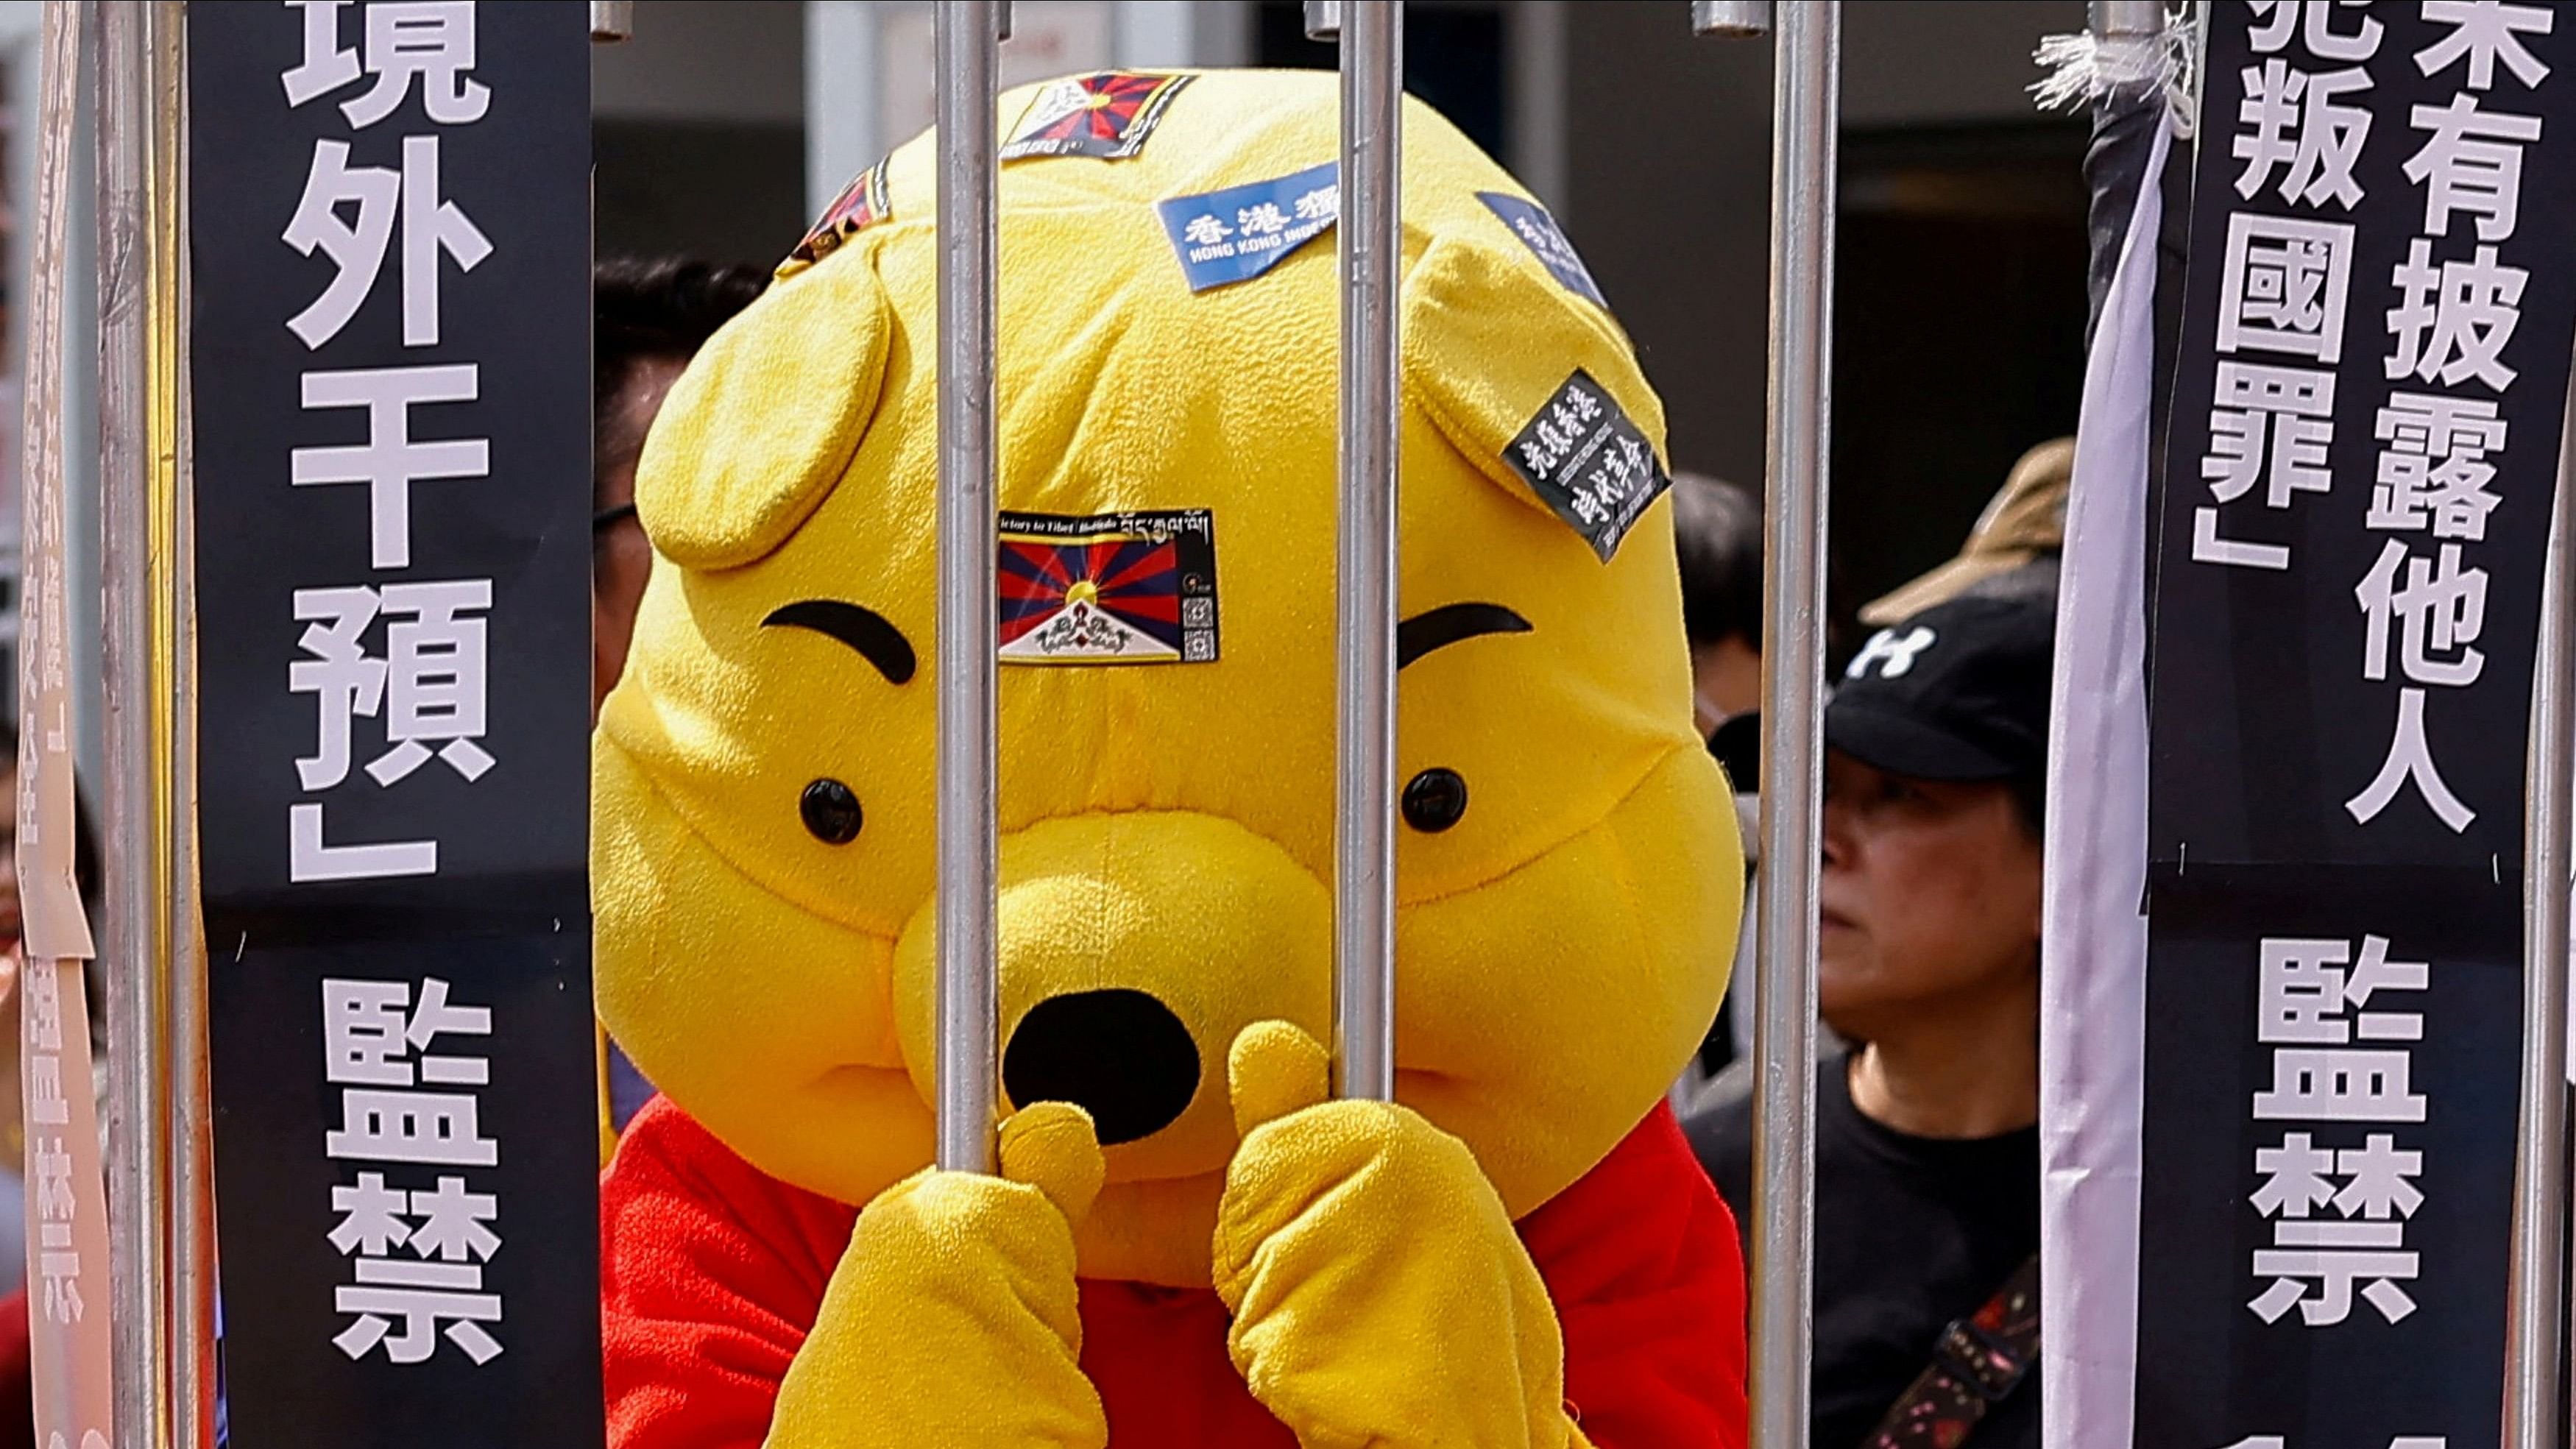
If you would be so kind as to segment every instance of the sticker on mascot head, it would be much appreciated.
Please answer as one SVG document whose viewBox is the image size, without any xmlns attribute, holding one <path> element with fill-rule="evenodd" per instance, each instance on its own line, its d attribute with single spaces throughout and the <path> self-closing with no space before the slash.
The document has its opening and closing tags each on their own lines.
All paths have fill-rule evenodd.
<svg viewBox="0 0 2576 1449">
<path fill-rule="evenodd" d="M 1549 212 L 1537 203 L 1501 192 L 1477 192 L 1479 198 L 1524 243 L 1557 281 L 1571 291 L 1606 310 L 1608 304 L 1578 253 Z"/>
<path fill-rule="evenodd" d="M 1011 664 L 1205 663 L 1218 659 L 1217 592 L 1211 512 L 1206 510 L 1125 511 L 1084 517 L 1005 511 L 999 515 L 998 584 L 1000 659 Z"/>
<path fill-rule="evenodd" d="M 1605 389 L 1578 368 L 1511 440 L 1505 459 L 1557 516 L 1584 537 L 1604 563 L 1610 560 L 1643 511 L 1671 485 L 1653 447 Z"/>
<path fill-rule="evenodd" d="M 822 260 L 855 234 L 891 216 L 887 178 L 888 159 L 883 159 L 859 175 L 839 193 L 780 268 L 783 276 Z"/>
<path fill-rule="evenodd" d="M 1330 162 L 1285 176 L 1209 193 L 1161 201 L 1155 205 L 1193 293 L 1253 278 L 1334 224 L 1338 215 L 1338 162 Z"/>
<path fill-rule="evenodd" d="M 1171 100 L 1191 79 L 1190 75 L 1110 71 L 1062 79 L 1037 93 L 998 155 L 1004 162 L 1032 156 L 1088 156 L 1103 159 L 1123 159 L 1139 153 Z"/>
</svg>

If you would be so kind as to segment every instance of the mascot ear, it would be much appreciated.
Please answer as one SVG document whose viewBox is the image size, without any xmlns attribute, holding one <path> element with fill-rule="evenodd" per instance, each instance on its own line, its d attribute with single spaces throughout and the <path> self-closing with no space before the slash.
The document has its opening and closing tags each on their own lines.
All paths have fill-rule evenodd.
<svg viewBox="0 0 2576 1449">
<path fill-rule="evenodd" d="M 634 484 L 638 514 L 658 552 L 686 569 L 724 569 L 752 563 L 780 546 L 811 515 L 846 471 L 878 405 L 888 349 L 888 307 L 870 256 L 855 251 L 789 282 L 779 283 L 717 333 L 674 385 L 647 438 Z"/>
<path fill-rule="evenodd" d="M 1647 383 L 1621 330 L 1607 311 L 1562 284 L 1512 232 L 1497 224 L 1491 234 L 1447 235 L 1435 240 L 1407 274 L 1404 285 L 1402 339 L 1405 388 L 1458 451 L 1508 492 L 1546 513 L 1555 511 L 1514 453 L 1515 439 L 1543 419 L 1578 371 L 1588 375 L 1659 455 L 1663 447 L 1664 417 L 1660 401 Z"/>
</svg>

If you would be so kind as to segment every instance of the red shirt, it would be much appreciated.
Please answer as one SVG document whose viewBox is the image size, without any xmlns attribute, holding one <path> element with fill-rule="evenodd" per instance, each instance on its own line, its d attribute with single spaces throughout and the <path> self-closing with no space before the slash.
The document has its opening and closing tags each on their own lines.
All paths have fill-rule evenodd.
<svg viewBox="0 0 2576 1449">
<path fill-rule="evenodd" d="M 856 1210 L 760 1174 L 665 1099 L 657 1097 L 634 1119 L 602 1184 L 605 1371 L 611 1449 L 759 1449 L 782 1378 L 815 1319 L 827 1282 L 848 1241 Z M 1665 1106 L 1659 1106 L 1591 1172 L 1517 1225 L 1549 1289 L 1563 1327 L 1568 1405 L 1597 1449 L 1738 1449 L 1746 1442 L 1744 1296 L 1736 1229 Z M 1104 1401 L 1112 1449 L 1188 1449 L 1217 1444 L 1253 1449 L 1296 1449 L 1294 1437 L 1251 1397 L 1226 1353 L 1227 1311 L 1213 1292 L 1084 1279 L 1081 1283 L 1082 1367 Z"/>
</svg>

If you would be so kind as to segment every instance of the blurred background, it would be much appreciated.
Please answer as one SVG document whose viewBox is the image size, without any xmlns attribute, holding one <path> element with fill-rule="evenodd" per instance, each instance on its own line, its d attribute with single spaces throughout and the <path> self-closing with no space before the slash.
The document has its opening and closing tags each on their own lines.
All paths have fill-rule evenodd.
<svg viewBox="0 0 2576 1449">
<path fill-rule="evenodd" d="M 1846 7 L 1834 417 L 1832 604 L 1844 649 L 1856 605 L 1950 555 L 2019 452 L 2074 425 L 2085 309 L 2081 119 L 2037 114 L 2026 93 L 2040 36 L 2084 27 L 2081 0 L 1875 0 Z M 1408 85 L 1501 158 L 1554 210 L 1628 328 L 1669 408 L 1672 464 L 1759 487 L 1764 446 L 1769 139 L 1769 42 L 1694 38 L 1681 0 L 1414 0 L 1408 19 Z M 675 252 L 769 266 L 845 181 L 930 121 L 932 57 L 929 6 L 866 0 L 638 0 L 633 39 L 594 50 L 596 243 L 600 254 Z M 1332 66 L 1334 50 L 1306 39 L 1295 0 L 1021 0 L 1003 58 L 1006 83 L 1107 66 Z M 36 0 L 0 0 L 0 326 L 0 709 L 15 712 L 17 403 L 22 343 L 10 303 L 23 289 L 19 208 L 32 182 L 24 109 L 34 92 Z M 87 509 L 91 416 L 82 381 L 68 423 L 71 497 Z M 90 357 L 86 275 L 74 279 L 66 352 Z M 77 648 L 96 648 L 96 589 L 73 589 Z M 90 575 L 95 517 L 73 518 L 74 584 Z M 91 223 L 83 184 L 69 225 L 84 263 Z"/>
</svg>

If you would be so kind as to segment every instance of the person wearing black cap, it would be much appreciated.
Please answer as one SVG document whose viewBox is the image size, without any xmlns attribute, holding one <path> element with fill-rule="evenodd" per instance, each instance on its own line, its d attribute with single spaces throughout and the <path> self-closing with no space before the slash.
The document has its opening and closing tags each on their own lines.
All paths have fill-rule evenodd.
<svg viewBox="0 0 2576 1449">
<path fill-rule="evenodd" d="M 2033 1356 L 2039 1204 L 2037 1120 L 2042 827 L 2054 616 L 2053 599 L 1966 597 L 1929 607 L 1870 638 L 1827 706 L 1821 851 L 1819 1007 L 1827 1024 L 1856 1045 L 1821 1065 L 1817 1094 L 1812 1446 L 1836 1449 L 1872 1444 L 1890 1410 L 1966 1418 L 1969 1449 L 2008 1449 L 2039 1444 L 2038 1376 L 2003 1374 L 1976 1393 L 1941 1379 L 1936 1349 L 1968 1340 Z M 1686 1123 L 1695 1150 L 1743 1225 L 1751 1222 L 1752 1104 L 1735 1099 Z M 1962 1341 L 1955 1327 L 1971 1319 L 2011 1330 Z"/>
</svg>

